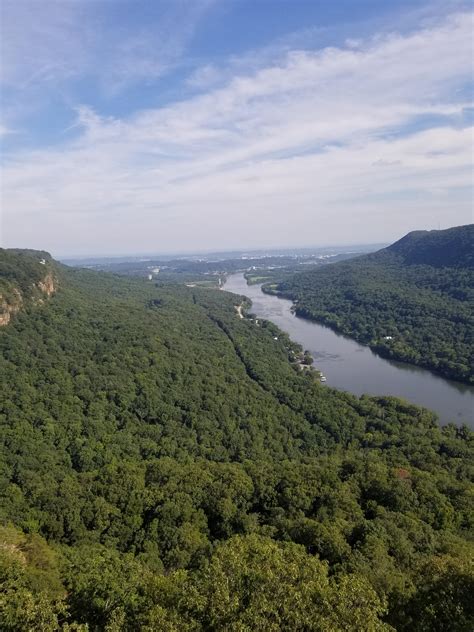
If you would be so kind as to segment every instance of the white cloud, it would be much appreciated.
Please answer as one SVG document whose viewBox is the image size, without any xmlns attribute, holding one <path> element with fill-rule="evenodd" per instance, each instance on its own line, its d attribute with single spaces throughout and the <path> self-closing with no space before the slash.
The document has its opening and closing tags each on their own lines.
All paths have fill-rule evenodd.
<svg viewBox="0 0 474 632">
<path fill-rule="evenodd" d="M 187 80 L 187 83 L 190 87 L 200 89 L 208 89 L 223 81 L 226 77 L 225 72 L 213 64 L 206 64 L 206 65 L 199 67 L 191 74 Z"/>
<path fill-rule="evenodd" d="M 472 132 L 449 123 L 467 104 L 457 94 L 471 78 L 471 15 L 456 14 L 435 26 L 406 35 L 392 34 L 347 48 L 289 52 L 284 61 L 246 75 L 231 77 L 225 86 L 160 109 L 139 112 L 125 120 L 104 118 L 86 108 L 79 109 L 79 122 L 83 129 L 79 139 L 58 149 L 31 151 L 15 156 L 5 170 L 3 195 L 5 243 L 47 247 L 57 252 L 125 252 L 307 243 L 382 240 L 397 236 L 413 228 L 433 227 L 441 220 L 454 224 L 469 221 L 469 196 Z M 445 125 L 423 131 L 416 131 L 418 118 L 445 117 Z M 25 238 L 25 225 L 31 230 L 31 237 Z"/>
</svg>

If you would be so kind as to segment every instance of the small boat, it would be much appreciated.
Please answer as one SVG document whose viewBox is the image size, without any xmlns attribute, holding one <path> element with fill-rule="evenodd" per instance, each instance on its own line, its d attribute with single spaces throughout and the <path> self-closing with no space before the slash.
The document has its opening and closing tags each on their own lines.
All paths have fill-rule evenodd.
<svg viewBox="0 0 474 632">
<path fill-rule="evenodd" d="M 320 378 L 320 382 L 326 382 L 327 380 L 327 378 L 323 375 L 321 375 Z"/>
</svg>

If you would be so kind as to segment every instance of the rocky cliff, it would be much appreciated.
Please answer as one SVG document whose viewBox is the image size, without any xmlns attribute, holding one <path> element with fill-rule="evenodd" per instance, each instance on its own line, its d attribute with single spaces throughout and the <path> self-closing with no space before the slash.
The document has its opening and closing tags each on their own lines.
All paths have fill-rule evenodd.
<svg viewBox="0 0 474 632">
<path fill-rule="evenodd" d="M 54 262 L 47 253 L 32 251 L 8 250 L 0 249 L 0 327 L 8 325 L 14 315 L 30 304 L 35 305 L 41 304 L 55 293 L 58 283 L 54 267 Z"/>
<path fill-rule="evenodd" d="M 14 289 L 13 291 L 14 295 L 14 299 L 7 300 L 1 293 L 0 296 L 0 327 L 7 325 L 10 321 L 12 316 L 20 310 L 23 302 L 21 294 L 19 291 Z"/>
</svg>

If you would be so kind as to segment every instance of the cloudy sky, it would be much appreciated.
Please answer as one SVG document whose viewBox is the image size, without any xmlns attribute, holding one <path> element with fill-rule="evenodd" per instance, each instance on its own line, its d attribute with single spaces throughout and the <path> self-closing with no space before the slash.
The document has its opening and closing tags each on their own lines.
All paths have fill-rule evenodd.
<svg viewBox="0 0 474 632">
<path fill-rule="evenodd" d="M 472 222 L 472 126 L 473 18 L 467 2 L 406 0 L 168 0 L 1 0 L 1 245 L 47 249 L 55 255 L 154 253 L 381 242 L 391 241 L 414 229 L 445 227 Z"/>
</svg>

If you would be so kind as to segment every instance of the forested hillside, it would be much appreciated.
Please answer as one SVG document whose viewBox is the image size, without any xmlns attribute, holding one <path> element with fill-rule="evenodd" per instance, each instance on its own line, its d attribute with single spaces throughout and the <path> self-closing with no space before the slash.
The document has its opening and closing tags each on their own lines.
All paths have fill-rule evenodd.
<svg viewBox="0 0 474 632">
<path fill-rule="evenodd" d="M 439 427 L 432 413 L 393 398 L 360 398 L 320 386 L 311 375 L 297 372 L 289 361 L 294 345 L 271 324 L 238 317 L 235 307 L 243 298 L 216 290 L 163 284 L 62 267 L 50 261 L 57 288 L 47 299 L 18 311 L 0 331 L 1 356 L 0 437 L 0 630 L 217 631 L 440 631 L 468 632 L 473 626 L 472 515 L 473 434 L 466 428 Z M 19 254 L 2 251 L 0 257 L 19 269 L 18 281 L 10 274 L 11 288 L 20 280 L 24 266 Z"/>
<path fill-rule="evenodd" d="M 370 346 L 382 355 L 428 368 L 446 377 L 474 384 L 474 224 L 440 231 L 419 231 L 409 234 L 388 248 L 344 262 L 298 274 L 277 284 L 269 285 L 263 289 L 295 300 L 297 314 L 323 323 Z"/>
<path fill-rule="evenodd" d="M 53 271 L 53 265 L 50 255 L 45 252 L 26 250 L 8 250 L 0 249 L 0 326 L 4 326 L 10 322 L 12 316 L 18 312 L 36 304 L 40 304 L 44 299 L 55 291 L 56 281 Z"/>
<path fill-rule="evenodd" d="M 407 265 L 417 264 L 437 267 L 474 268 L 474 224 L 442 230 L 422 231 L 413 231 L 390 246 L 372 254 L 371 259 L 388 260 L 390 255 L 394 256 L 401 262 Z"/>
</svg>

